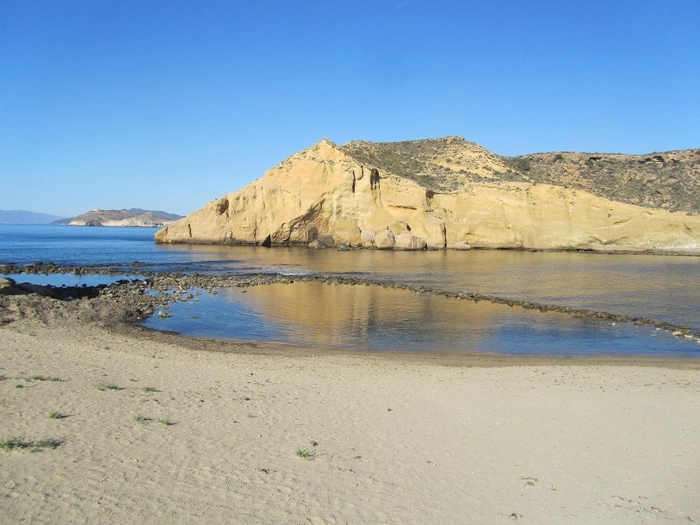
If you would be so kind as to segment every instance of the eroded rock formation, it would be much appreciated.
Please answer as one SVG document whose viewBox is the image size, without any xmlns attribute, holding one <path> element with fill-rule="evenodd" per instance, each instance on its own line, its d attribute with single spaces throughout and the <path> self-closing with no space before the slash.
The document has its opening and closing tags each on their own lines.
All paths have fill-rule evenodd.
<svg viewBox="0 0 700 525">
<path fill-rule="evenodd" d="M 533 182 L 513 171 L 503 159 L 478 146 L 458 138 L 449 138 L 449 157 L 435 153 L 434 158 L 423 159 L 410 178 L 399 174 L 410 168 L 411 156 L 399 157 L 380 166 L 369 164 L 372 143 L 360 142 L 339 146 L 325 139 L 308 149 L 290 157 L 247 186 L 211 202 L 199 210 L 157 232 L 156 243 L 250 244 L 269 245 L 308 244 L 317 240 L 316 246 L 344 246 L 418 250 L 426 248 L 495 248 L 700 253 L 700 217 L 683 212 L 672 212 L 618 202 L 581 190 Z M 430 164 L 445 168 L 437 184 L 430 184 Z"/>
</svg>

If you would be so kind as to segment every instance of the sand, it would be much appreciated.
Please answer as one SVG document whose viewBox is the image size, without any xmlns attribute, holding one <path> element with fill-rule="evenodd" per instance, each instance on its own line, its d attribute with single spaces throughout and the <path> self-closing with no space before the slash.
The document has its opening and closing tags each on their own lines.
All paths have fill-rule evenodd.
<svg viewBox="0 0 700 525">
<path fill-rule="evenodd" d="M 56 448 L 0 449 L 0 523 L 368 523 L 417 524 L 486 523 L 579 524 L 700 523 L 700 360 L 618 360 L 443 358 L 346 354 L 265 344 L 199 342 L 138 329 L 113 327 L 54 313 L 43 320 L 15 309 L 0 329 L 0 441 L 19 436 L 26 443 L 47 438 L 61 442 Z"/>
</svg>

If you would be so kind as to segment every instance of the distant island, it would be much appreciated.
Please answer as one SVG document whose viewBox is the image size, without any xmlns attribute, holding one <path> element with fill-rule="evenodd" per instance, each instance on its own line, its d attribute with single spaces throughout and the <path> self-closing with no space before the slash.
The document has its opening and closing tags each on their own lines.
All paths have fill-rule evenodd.
<svg viewBox="0 0 700 525">
<path fill-rule="evenodd" d="M 286 159 L 247 186 L 219 198 L 155 233 L 157 243 L 254 244 L 265 246 L 306 245 L 313 248 L 366 248 L 402 250 L 483 248 L 487 249 L 574 250 L 612 252 L 700 254 L 700 195 L 698 187 L 700 168 L 700 149 L 633 155 L 598 153 L 541 153 L 515 157 L 502 157 L 460 137 L 385 143 L 354 141 L 341 146 L 326 139 Z"/>
<path fill-rule="evenodd" d="M 55 221 L 56 224 L 61 224 L 73 226 L 93 226 L 116 227 L 164 227 L 181 218 L 183 216 L 156 210 L 145 210 L 137 208 L 132 209 L 114 210 L 107 210 L 95 209 L 71 218 Z"/>
<path fill-rule="evenodd" d="M 34 212 L 23 210 L 0 210 L 0 224 L 50 224 L 63 219 L 63 217 L 41 213 Z"/>
</svg>

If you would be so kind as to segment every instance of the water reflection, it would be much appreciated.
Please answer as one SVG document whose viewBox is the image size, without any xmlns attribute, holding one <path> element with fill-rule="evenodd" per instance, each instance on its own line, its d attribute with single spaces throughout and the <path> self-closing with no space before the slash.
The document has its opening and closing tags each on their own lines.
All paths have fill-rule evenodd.
<svg viewBox="0 0 700 525">
<path fill-rule="evenodd" d="M 365 277 L 384 281 L 420 284 L 442 290 L 475 292 L 512 299 L 610 312 L 615 314 L 650 318 L 700 330 L 700 257 L 645 255 L 619 255 L 561 252 L 485 251 L 458 252 L 454 251 L 402 252 L 367 250 L 340 252 L 333 250 L 313 250 L 297 247 L 280 248 L 205 246 L 188 247 L 170 246 L 170 250 L 183 250 L 195 260 L 202 260 L 197 270 L 218 273 L 276 272 L 286 274 L 311 272 Z"/>
<path fill-rule="evenodd" d="M 217 295 L 203 295 L 197 303 L 176 304 L 171 307 L 172 318 L 148 320 L 148 326 L 198 336 L 255 340 L 275 340 L 310 346 L 380 350 L 483 352 L 566 355 L 609 354 L 699 355 L 700 347 L 696 342 L 674 337 L 665 332 L 627 324 L 616 325 L 592 319 L 578 318 L 559 313 L 542 313 L 483 302 L 476 303 L 427 294 L 363 285 L 332 285 L 320 283 L 296 283 L 259 286 L 244 290 L 239 288 L 221 290 Z"/>
<path fill-rule="evenodd" d="M 466 291 L 523 301 L 560 305 L 653 319 L 700 330 L 700 257 L 620 255 L 557 252 L 479 251 L 462 252 L 450 251 L 407 252 L 356 250 L 345 252 L 294 247 L 269 249 L 251 246 L 154 245 L 154 230 L 135 228 L 98 228 L 0 225 L 0 262 L 21 265 L 41 261 L 76 266 L 107 265 L 125 275 L 89 277 L 27 275 L 26 281 L 42 284 L 93 285 L 152 271 L 242 275 L 255 274 L 332 274 L 380 281 L 424 285 L 435 290 Z M 285 292 L 281 286 L 251 289 L 245 294 L 231 291 L 202 299 L 201 303 L 173 305 L 174 318 L 164 320 L 159 326 L 188 333 L 216 336 L 300 341 L 306 344 L 327 344 L 373 348 L 432 348 L 509 351 L 569 350 L 575 352 L 597 347 L 614 352 L 627 352 L 636 344 L 641 352 L 651 348 L 662 351 L 696 351 L 695 344 L 658 334 L 652 338 L 646 328 L 617 326 L 552 314 L 547 315 L 483 303 L 474 304 L 402 291 L 360 287 L 314 288 L 312 284 L 299 284 Z"/>
</svg>

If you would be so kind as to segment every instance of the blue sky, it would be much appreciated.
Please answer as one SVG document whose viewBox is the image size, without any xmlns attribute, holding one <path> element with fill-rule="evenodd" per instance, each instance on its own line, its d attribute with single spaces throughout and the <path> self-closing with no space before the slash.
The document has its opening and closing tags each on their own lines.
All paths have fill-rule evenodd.
<svg viewBox="0 0 700 525">
<path fill-rule="evenodd" d="M 241 188 L 290 155 L 326 137 L 340 144 L 351 140 L 392 141 L 459 135 L 502 155 L 515 155 L 545 151 L 574 151 L 640 153 L 700 147 L 700 4 L 699 0 L 631 1 L 491 0 L 365 0 L 347 1 L 189 0 L 0 0 L 0 209 L 24 209 L 71 217 L 92 208 L 142 207 L 185 214 L 226 193 Z"/>
</svg>

